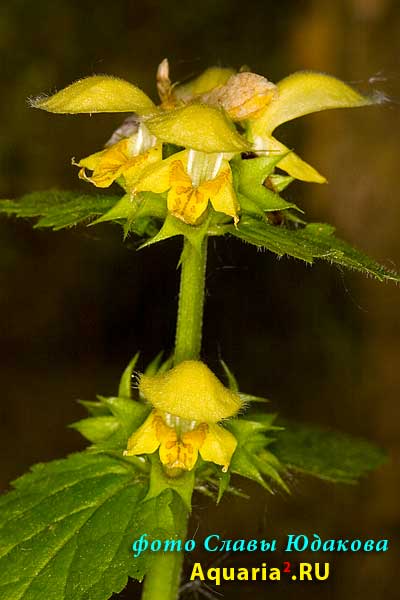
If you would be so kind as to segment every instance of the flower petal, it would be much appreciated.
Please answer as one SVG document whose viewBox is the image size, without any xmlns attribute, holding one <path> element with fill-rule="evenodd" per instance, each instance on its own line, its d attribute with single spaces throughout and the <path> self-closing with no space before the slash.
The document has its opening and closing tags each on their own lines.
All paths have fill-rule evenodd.
<svg viewBox="0 0 400 600">
<path fill-rule="evenodd" d="M 184 361 L 172 369 L 164 373 L 152 376 L 144 375 L 140 377 L 139 389 L 146 399 L 158 410 L 171 413 L 184 419 L 208 423 L 215 423 L 222 419 L 232 416 L 238 412 L 242 405 L 240 398 L 236 393 L 226 388 L 205 364 L 199 361 Z"/>
<path fill-rule="evenodd" d="M 187 174 L 181 161 L 176 161 L 171 164 L 170 175 L 171 189 L 169 190 L 167 198 L 167 205 L 169 212 L 186 223 L 192 225 L 196 223 L 199 218 L 207 208 L 208 202 L 208 195 L 200 192 L 200 188 L 193 187 L 191 178 Z"/>
<path fill-rule="evenodd" d="M 103 188 L 108 187 L 117 179 L 122 175 L 124 176 L 125 186 L 128 190 L 132 188 L 134 183 L 146 167 L 155 162 L 161 161 L 162 155 L 162 148 L 161 144 L 151 148 L 142 154 L 134 155 L 135 136 L 130 138 L 126 138 L 102 151 L 91 155 L 81 160 L 77 163 L 73 163 L 82 168 L 79 174 L 80 178 L 90 182 L 97 187 Z M 92 177 L 87 175 L 85 169 L 93 171 Z"/>
<path fill-rule="evenodd" d="M 340 80 L 322 73 L 304 72 L 297 72 L 280 81 L 277 85 L 278 97 L 270 103 L 257 121 L 257 130 L 259 134 L 271 133 L 281 124 L 307 114 L 333 108 L 356 107 L 373 104 L 375 100 L 363 96 L 355 90 Z"/>
<path fill-rule="evenodd" d="M 238 220 L 239 205 L 237 199 L 233 186 L 231 169 L 228 161 L 223 161 L 221 168 L 217 176 L 213 179 L 205 182 L 199 186 L 198 191 L 204 195 L 209 200 L 216 211 L 224 213 L 232 217 L 236 223 Z"/>
<path fill-rule="evenodd" d="M 145 152 L 129 160 L 125 165 L 122 172 L 124 182 L 123 186 L 126 190 L 131 191 L 135 188 L 136 183 L 147 169 L 162 162 L 162 144 L 158 144 Z"/>
<path fill-rule="evenodd" d="M 193 104 L 180 108 L 160 113 L 146 121 L 146 125 L 150 132 L 162 141 L 209 153 L 220 152 L 239 152 L 251 149 L 248 142 L 237 132 L 233 124 L 222 111 L 216 108 L 200 104 Z"/>
<path fill-rule="evenodd" d="M 108 187 L 118 178 L 122 171 L 125 164 L 130 160 L 129 149 L 129 140 L 125 139 L 104 150 L 88 156 L 77 163 L 73 163 L 82 168 L 79 174 L 80 178 L 90 182 L 97 187 L 103 188 Z M 93 171 L 92 177 L 87 175 L 85 169 Z"/>
<path fill-rule="evenodd" d="M 278 164 L 278 167 L 286 172 L 293 177 L 303 181 L 319 183 L 326 183 L 326 178 L 322 176 L 319 172 L 293 152 L 289 150 L 286 146 L 277 140 L 272 136 L 265 136 L 257 138 L 256 142 L 257 152 L 261 154 L 264 152 L 274 154 L 280 154 L 289 153 L 281 159 Z"/>
<path fill-rule="evenodd" d="M 237 440 L 231 433 L 221 426 L 216 424 L 208 424 L 208 431 L 204 441 L 199 450 L 202 458 L 206 461 L 210 461 L 223 466 L 223 471 L 226 472 L 229 466 L 233 454 L 237 446 Z"/>
<path fill-rule="evenodd" d="M 189 151 L 185 150 L 174 154 L 167 158 L 146 168 L 134 186 L 134 192 L 149 191 L 156 193 L 163 193 L 171 187 L 170 173 L 173 162 L 180 161 L 186 169 Z"/>
<path fill-rule="evenodd" d="M 135 431 L 128 441 L 127 449 L 124 451 L 124 455 L 131 456 L 145 454 L 150 454 L 156 451 L 160 444 L 159 438 L 157 435 L 157 427 L 161 418 L 156 411 L 152 411 L 149 416 L 141 426 L 140 428 Z"/>
<path fill-rule="evenodd" d="M 113 112 L 135 112 L 139 114 L 147 114 L 156 110 L 154 103 L 142 90 L 122 79 L 109 76 L 99 76 L 85 78 L 77 81 L 50 97 L 40 97 L 31 101 L 32 106 L 49 112 L 66 114 Z"/>
<path fill-rule="evenodd" d="M 175 432 L 175 441 L 171 434 L 168 441 L 162 443 L 160 447 L 160 461 L 170 469 L 177 469 L 192 470 L 196 463 L 200 446 L 202 445 L 205 439 L 207 430 L 207 425 L 203 424 L 191 431 L 184 433 L 179 441 Z"/>
</svg>

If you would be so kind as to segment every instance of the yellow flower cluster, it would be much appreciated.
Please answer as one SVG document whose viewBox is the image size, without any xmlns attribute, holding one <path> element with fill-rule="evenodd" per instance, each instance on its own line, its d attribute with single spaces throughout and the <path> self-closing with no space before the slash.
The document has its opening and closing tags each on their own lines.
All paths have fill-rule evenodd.
<svg viewBox="0 0 400 600">
<path fill-rule="evenodd" d="M 160 194 L 167 192 L 167 206 L 170 213 L 187 224 L 195 225 L 200 222 L 210 203 L 214 210 L 226 214 L 237 223 L 240 215 L 240 206 L 233 184 L 230 160 L 241 153 L 250 151 L 261 156 L 283 154 L 278 166 L 292 177 L 305 181 L 324 183 L 325 178 L 271 135 L 279 125 L 306 114 L 331 108 L 363 106 L 373 102 L 336 78 L 321 73 L 299 72 L 284 79 L 276 85 L 257 74 L 214 67 L 208 69 L 190 83 L 170 84 L 168 60 L 163 60 L 157 72 L 157 85 L 161 102 L 158 106 L 139 88 L 121 79 L 108 76 L 93 76 L 77 81 L 54 95 L 33 100 L 31 105 L 51 112 L 68 114 L 83 113 L 120 112 L 135 113 L 137 121 L 121 130 L 124 136 L 105 149 L 73 163 L 80 167 L 79 176 L 98 187 L 108 187 L 116 180 L 133 200 L 140 191 L 149 191 Z M 184 149 L 163 160 L 163 148 L 166 143 Z"/>
</svg>

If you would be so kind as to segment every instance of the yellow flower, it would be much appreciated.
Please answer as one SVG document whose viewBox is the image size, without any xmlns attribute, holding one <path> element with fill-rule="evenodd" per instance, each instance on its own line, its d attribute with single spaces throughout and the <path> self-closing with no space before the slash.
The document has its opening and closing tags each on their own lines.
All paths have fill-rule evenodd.
<svg viewBox="0 0 400 600">
<path fill-rule="evenodd" d="M 101 188 L 109 187 L 114 181 L 119 180 L 124 189 L 129 190 L 140 175 L 148 166 L 162 160 L 162 144 L 157 144 L 156 139 L 148 134 L 144 125 L 140 125 L 137 133 L 119 141 L 104 150 L 91 155 L 77 162 L 72 161 L 74 165 L 81 167 L 79 177 Z M 87 175 L 86 169 L 93 172 L 91 176 Z"/>
<path fill-rule="evenodd" d="M 294 153 L 272 136 L 273 132 L 279 125 L 307 114 L 333 108 L 358 107 L 373 104 L 375 100 L 361 95 L 345 83 L 333 77 L 322 73 L 304 72 L 298 72 L 287 77 L 278 83 L 276 87 L 276 94 L 257 117 L 248 123 L 248 135 L 254 149 L 261 155 L 289 153 L 279 162 L 279 167 L 293 177 L 300 180 L 324 183 L 326 179 Z"/>
<path fill-rule="evenodd" d="M 185 361 L 165 373 L 153 376 L 141 375 L 139 389 L 145 398 L 154 408 L 144 423 L 129 439 L 125 455 L 153 454 L 158 448 L 161 462 L 171 472 L 177 469 L 191 471 L 194 467 L 199 455 L 205 460 L 222 466 L 225 472 L 228 468 L 237 444 L 235 437 L 217 422 L 237 414 L 242 406 L 241 398 L 234 392 L 226 388 L 215 376 L 205 364 L 199 361 Z"/>
<path fill-rule="evenodd" d="M 149 191 L 160 193 L 168 191 L 167 200 L 167 206 L 170 213 L 186 223 L 192 225 L 196 224 L 207 209 L 209 201 L 215 210 L 223 213 L 233 218 L 235 223 L 238 221 L 239 206 L 233 186 L 231 169 L 228 160 L 223 153 L 205 153 L 192 150 L 178 153 L 144 171 L 134 187 L 134 192 Z"/>
</svg>

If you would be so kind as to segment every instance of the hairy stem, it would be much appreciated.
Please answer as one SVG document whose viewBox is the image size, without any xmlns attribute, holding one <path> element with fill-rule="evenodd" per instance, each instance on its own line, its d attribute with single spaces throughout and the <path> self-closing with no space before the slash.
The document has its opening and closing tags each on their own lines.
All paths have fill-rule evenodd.
<svg viewBox="0 0 400 600">
<path fill-rule="evenodd" d="M 202 335 L 205 279 L 207 252 L 207 237 L 205 236 L 201 243 L 200 247 L 195 247 L 185 238 L 181 261 L 181 276 L 174 357 L 174 364 L 176 365 L 185 360 L 198 359 L 200 355 Z M 142 600 L 178 600 L 184 554 L 183 551 L 156 554 L 151 567 L 146 575 L 143 591 Z M 172 508 L 175 526 L 175 539 L 181 540 L 183 545 L 186 538 L 189 513 L 188 507 L 184 505 L 180 497 L 176 496 L 173 501 Z M 189 498 L 193 489 L 193 479 L 191 483 L 187 482 Z M 153 464 L 152 469 L 156 468 Z"/>
<path fill-rule="evenodd" d="M 177 323 L 175 345 L 174 364 L 176 365 L 185 360 L 198 359 L 200 355 L 202 335 L 205 280 L 207 253 L 207 237 L 204 237 L 200 249 L 195 247 L 185 238 L 184 246 L 181 261 L 181 277 Z"/>
<path fill-rule="evenodd" d="M 176 600 L 179 595 L 179 591 L 184 554 L 176 551 L 156 554 L 152 565 L 146 576 L 143 589 L 142 600 Z M 172 508 L 175 524 L 176 539 L 180 540 L 184 543 L 187 533 L 187 526 L 189 514 L 187 509 L 179 497 L 175 497 Z"/>
</svg>

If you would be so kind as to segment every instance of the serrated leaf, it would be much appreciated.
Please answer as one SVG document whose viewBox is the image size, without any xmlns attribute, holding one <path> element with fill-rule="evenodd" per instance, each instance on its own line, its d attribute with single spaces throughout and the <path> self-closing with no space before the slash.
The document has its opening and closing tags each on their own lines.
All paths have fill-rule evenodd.
<svg viewBox="0 0 400 600">
<path fill-rule="evenodd" d="M 118 196 L 83 195 L 78 193 L 52 190 L 28 194 L 17 200 L 0 200 L 0 212 L 22 218 L 31 218 L 40 217 L 34 227 L 38 228 L 51 228 L 55 230 L 71 227 L 105 213 L 120 200 Z"/>
<path fill-rule="evenodd" d="M 9 600 L 90 600 L 107 600 L 114 593 L 120 592 L 126 585 L 129 576 L 141 580 L 150 565 L 145 553 L 135 560 L 131 548 L 133 540 L 145 532 L 150 536 L 171 535 L 173 517 L 170 508 L 172 493 L 168 492 L 151 501 L 142 503 L 146 486 L 138 480 L 137 472 L 127 463 L 106 456 L 80 453 L 66 459 L 38 465 L 14 483 L 16 489 L 0 498 L 0 597 Z"/>
<path fill-rule="evenodd" d="M 279 256 L 288 255 L 305 261 L 312 264 L 313 259 L 312 248 L 303 244 L 293 235 L 293 231 L 282 227 L 278 227 L 264 223 L 250 217 L 246 217 L 241 219 L 237 227 L 230 227 L 229 231 L 234 236 L 259 248 L 265 248 Z"/>
<path fill-rule="evenodd" d="M 275 455 L 287 468 L 314 476 L 323 479 L 335 482 L 353 483 L 368 472 L 380 466 L 386 459 L 385 453 L 379 448 L 366 440 L 308 425 L 279 420 L 284 428 L 275 434 L 275 441 L 271 444 L 270 449 Z"/>
<path fill-rule="evenodd" d="M 330 225 L 314 223 L 309 224 L 304 228 L 293 230 L 283 226 L 275 226 L 259 221 L 252 217 L 248 216 L 241 219 L 237 227 L 229 227 L 229 232 L 243 241 L 250 243 L 260 248 L 265 248 L 275 253 L 279 256 L 288 255 L 302 260 L 311 264 L 316 259 L 326 260 L 332 263 L 376 277 L 380 281 L 387 280 L 400 281 L 399 275 L 377 263 L 361 252 L 333 235 L 333 229 Z"/>
</svg>

